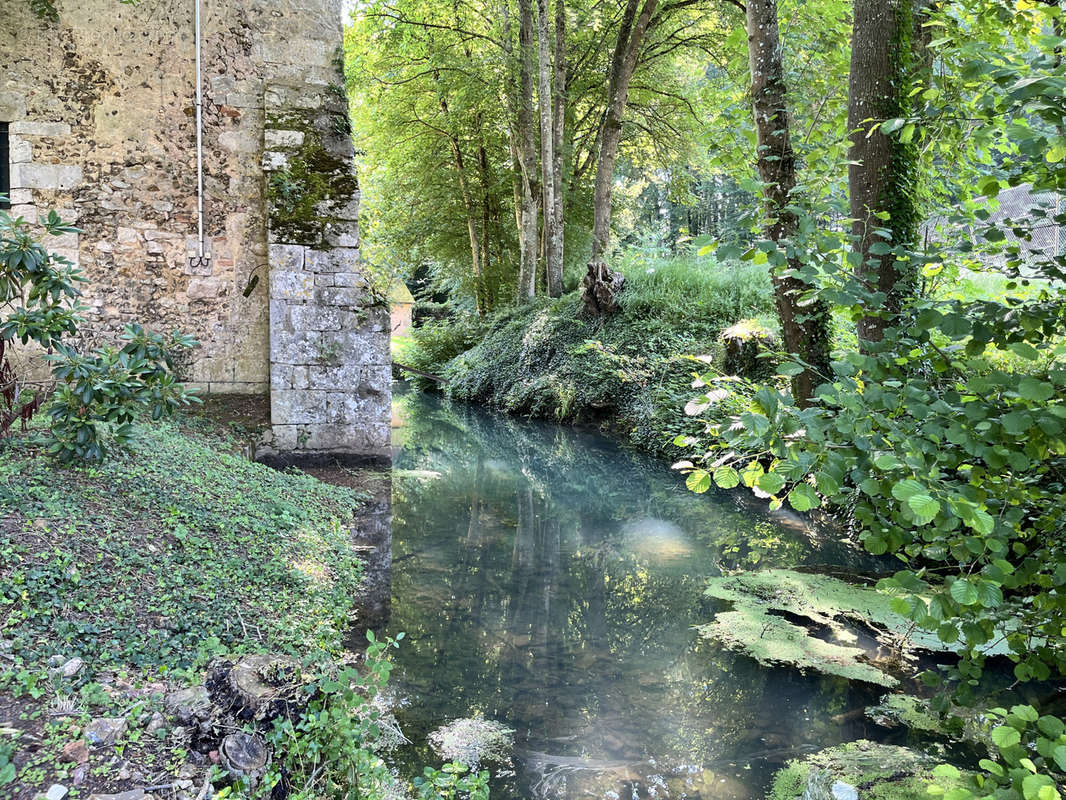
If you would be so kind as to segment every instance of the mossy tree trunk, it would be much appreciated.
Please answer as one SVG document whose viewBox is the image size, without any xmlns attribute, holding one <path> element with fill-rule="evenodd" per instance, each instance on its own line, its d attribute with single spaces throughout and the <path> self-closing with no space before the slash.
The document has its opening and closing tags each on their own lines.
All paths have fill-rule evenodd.
<svg viewBox="0 0 1066 800">
<path fill-rule="evenodd" d="M 855 0 L 849 90 L 848 124 L 851 138 L 849 154 L 849 193 L 854 245 L 858 255 L 855 274 L 873 295 L 870 312 L 857 323 L 860 342 L 878 342 L 900 311 L 905 300 L 919 290 L 919 273 L 914 261 L 891 252 L 897 248 L 912 249 L 917 241 L 920 216 L 918 199 L 919 163 L 917 136 L 914 124 L 901 124 L 893 130 L 882 130 L 882 124 L 891 119 L 905 119 L 911 114 L 910 90 L 917 75 L 929 68 L 920 19 L 919 0 Z"/>
<path fill-rule="evenodd" d="M 790 128 L 776 0 L 748 0 L 745 7 L 752 92 L 753 113 L 757 137 L 757 166 L 763 186 L 763 199 L 768 220 L 764 235 L 782 247 L 797 233 L 798 219 L 790 207 L 792 193 L 796 185 L 796 161 L 790 138 Z M 804 362 L 806 368 L 791 380 L 794 399 L 802 407 L 808 404 L 823 376 L 829 374 L 828 308 L 823 300 L 803 303 L 803 295 L 812 288 L 800 278 L 780 275 L 776 269 L 772 275 L 775 304 L 786 350 Z M 789 260 L 788 269 L 797 269 L 802 265 L 794 258 Z"/>
</svg>

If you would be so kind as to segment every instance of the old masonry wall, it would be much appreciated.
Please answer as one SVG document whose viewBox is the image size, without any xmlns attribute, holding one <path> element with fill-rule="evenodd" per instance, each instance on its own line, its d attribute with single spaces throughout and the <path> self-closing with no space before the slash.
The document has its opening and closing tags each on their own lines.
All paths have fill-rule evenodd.
<svg viewBox="0 0 1066 800">
<path fill-rule="evenodd" d="M 348 128 L 340 53 L 342 40 L 340 0 L 202 0 L 203 131 L 206 263 L 189 259 L 197 254 L 194 0 L 160 0 L 128 6 L 115 0 L 56 0 L 58 21 L 39 20 L 26 0 L 0 0 L 0 121 L 9 123 L 13 213 L 31 218 L 55 208 L 83 231 L 50 240 L 49 246 L 81 265 L 88 279 L 84 299 L 90 308 L 89 343 L 114 339 L 127 322 L 137 320 L 158 331 L 179 328 L 195 335 L 202 344 L 182 367 L 182 378 L 210 392 L 271 392 L 272 429 L 265 444 L 274 450 L 386 454 L 389 445 L 390 371 L 387 304 L 373 292 L 360 267 L 358 219 L 359 191 Z"/>
</svg>

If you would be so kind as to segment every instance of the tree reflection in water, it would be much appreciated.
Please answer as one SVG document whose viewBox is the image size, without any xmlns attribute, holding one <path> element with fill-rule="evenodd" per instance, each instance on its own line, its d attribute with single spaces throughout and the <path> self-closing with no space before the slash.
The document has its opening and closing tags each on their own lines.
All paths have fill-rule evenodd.
<svg viewBox="0 0 1066 800">
<path fill-rule="evenodd" d="M 493 798 L 659 797 L 724 798 L 758 796 L 785 759 L 856 736 L 876 734 L 848 712 L 872 697 L 870 691 L 840 681 L 766 669 L 698 638 L 691 626 L 708 620 L 717 606 L 702 597 L 703 579 L 724 569 L 829 564 L 859 572 L 872 566 L 832 537 L 794 523 L 785 526 L 733 494 L 693 496 L 663 464 L 626 452 L 597 434 L 508 418 L 473 407 L 450 405 L 421 394 L 399 396 L 406 425 L 393 470 L 393 603 L 387 633 L 407 632 L 397 656 L 397 687 L 408 701 L 399 718 L 414 745 L 401 758 L 429 762 L 434 758 L 424 743 L 429 731 L 455 718 L 481 714 L 516 730 L 518 775 L 494 785 Z"/>
</svg>

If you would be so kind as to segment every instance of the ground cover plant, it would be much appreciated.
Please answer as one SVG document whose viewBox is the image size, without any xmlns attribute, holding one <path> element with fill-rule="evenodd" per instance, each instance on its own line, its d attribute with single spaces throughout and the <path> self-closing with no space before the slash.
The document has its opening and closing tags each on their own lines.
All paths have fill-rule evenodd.
<svg viewBox="0 0 1066 800">
<path fill-rule="evenodd" d="M 683 258 L 651 257 L 635 251 L 623 265 L 628 283 L 620 298 L 622 313 L 605 319 L 582 317 L 580 293 L 509 309 L 484 318 L 454 318 L 416 328 L 405 350 L 405 363 L 440 376 L 444 382 L 434 386 L 450 397 L 493 404 L 513 413 L 565 422 L 595 423 L 611 428 L 651 452 L 666 452 L 676 436 L 690 429 L 691 423 L 679 409 L 691 394 L 692 375 L 708 360 L 721 360 L 720 332 L 739 320 L 770 314 L 769 284 L 764 268 L 719 264 L 691 253 Z"/>
</svg>

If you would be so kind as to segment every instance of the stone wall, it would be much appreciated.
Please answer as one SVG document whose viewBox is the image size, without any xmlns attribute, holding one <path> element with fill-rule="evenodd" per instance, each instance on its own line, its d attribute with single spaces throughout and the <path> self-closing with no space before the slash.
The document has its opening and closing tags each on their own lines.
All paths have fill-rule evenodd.
<svg viewBox="0 0 1066 800">
<path fill-rule="evenodd" d="M 197 251 L 193 0 L 156 0 L 129 6 L 114 0 L 57 0 L 58 24 L 37 19 L 26 0 L 0 0 L 0 121 L 10 121 L 13 212 L 31 218 L 54 207 L 83 230 L 49 243 L 85 270 L 90 339 L 111 340 L 132 319 L 158 330 L 183 329 L 201 341 L 181 377 L 212 392 L 273 392 L 274 447 L 384 453 L 388 445 L 388 317 L 366 286 L 359 268 L 358 197 L 338 53 L 342 41 L 339 0 L 212 0 L 203 3 L 205 230 L 210 260 L 203 266 L 189 260 Z"/>
</svg>

